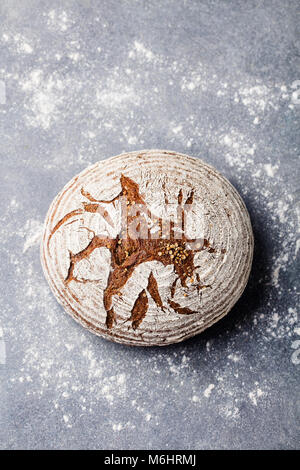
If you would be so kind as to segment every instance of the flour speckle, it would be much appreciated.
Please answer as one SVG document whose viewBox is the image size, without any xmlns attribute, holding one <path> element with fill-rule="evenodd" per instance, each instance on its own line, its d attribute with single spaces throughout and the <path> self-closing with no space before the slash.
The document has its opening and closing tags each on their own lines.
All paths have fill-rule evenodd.
<svg viewBox="0 0 300 470">
<path fill-rule="evenodd" d="M 261 84 L 253 86 L 245 87 L 241 87 L 239 90 L 239 94 L 241 98 L 242 103 L 246 106 L 248 110 L 251 115 L 260 114 L 264 112 L 267 105 L 271 98 L 271 92 L 267 86 Z"/>
<path fill-rule="evenodd" d="M 46 77 L 41 69 L 36 69 L 31 72 L 29 76 L 20 83 L 21 87 L 27 96 L 25 107 L 27 112 L 26 116 L 27 124 L 34 127 L 41 127 L 47 130 L 59 115 L 60 109 L 66 98 L 65 90 L 66 86 L 66 82 L 54 74 Z"/>
<path fill-rule="evenodd" d="M 119 424 L 113 424 L 113 430 L 114 432 L 118 432 L 122 430 L 123 428 L 123 424 L 121 423 L 117 423 Z"/>
<path fill-rule="evenodd" d="M 63 11 L 58 11 L 53 9 L 48 12 L 47 26 L 48 24 L 49 29 L 56 30 L 63 32 L 67 31 L 67 29 L 71 26 L 72 22 L 68 15 L 66 11 L 62 10 Z"/>
<path fill-rule="evenodd" d="M 209 395 L 210 397 L 212 391 L 215 387 L 215 385 L 214 384 L 210 384 L 205 390 L 204 392 L 204 396 L 207 398 L 209 398 Z"/>
<path fill-rule="evenodd" d="M 241 357 L 239 355 L 235 354 L 231 353 L 233 354 L 228 355 L 228 359 L 229 359 L 233 362 L 239 362 L 241 361 Z"/>
<path fill-rule="evenodd" d="M 264 168 L 268 176 L 273 178 L 275 174 L 278 169 L 278 165 L 273 165 L 269 163 L 265 164 L 264 163 Z"/>
<path fill-rule="evenodd" d="M 146 61 L 150 61 L 154 60 L 155 56 L 153 52 L 149 49 L 145 47 L 142 43 L 138 41 L 134 41 L 133 49 L 129 51 L 129 58 L 131 59 L 138 58 L 142 58 L 146 60 Z"/>
<path fill-rule="evenodd" d="M 136 105 L 140 102 L 139 97 L 134 90 L 133 86 L 127 85 L 121 86 L 113 80 L 108 86 L 103 89 L 101 84 L 99 89 L 97 90 L 96 95 L 97 102 L 101 105 L 108 108 L 125 107 L 130 103 Z"/>
<path fill-rule="evenodd" d="M 249 397 L 251 401 L 254 406 L 257 406 L 257 403 L 258 399 L 264 395 L 264 392 L 258 387 L 253 391 L 249 392 Z"/>
<path fill-rule="evenodd" d="M 25 240 L 23 248 L 23 253 L 24 253 L 29 249 L 40 242 L 42 234 L 43 226 L 41 222 L 34 219 L 29 219 L 26 223 L 23 229 L 23 233 L 21 232 L 22 236 L 24 236 Z"/>
</svg>

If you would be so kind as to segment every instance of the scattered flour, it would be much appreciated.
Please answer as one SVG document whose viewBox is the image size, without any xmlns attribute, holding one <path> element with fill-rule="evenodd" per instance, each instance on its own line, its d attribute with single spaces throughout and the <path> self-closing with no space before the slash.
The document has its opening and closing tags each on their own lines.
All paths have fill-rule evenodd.
<svg viewBox="0 0 300 470">
<path fill-rule="evenodd" d="M 29 40 L 24 36 L 19 33 L 13 34 L 9 34 L 3 33 L 2 36 L 2 41 L 7 44 L 6 45 L 19 54 L 28 55 L 33 53 L 34 49 Z"/>
<path fill-rule="evenodd" d="M 17 49 L 19 53 L 30 54 L 33 52 L 33 48 L 22 35 L 18 34 L 17 34 L 15 35 L 14 36 L 14 40 L 17 47 Z"/>
<path fill-rule="evenodd" d="M 210 396 L 212 391 L 215 387 L 215 385 L 214 384 L 210 384 L 205 390 L 204 393 L 204 395 L 207 399 Z"/>
<path fill-rule="evenodd" d="M 134 42 L 133 47 L 130 51 L 128 55 L 130 59 L 141 58 L 146 60 L 147 61 L 152 61 L 156 58 L 155 57 L 154 53 L 149 49 L 144 46 L 141 42 L 135 41 Z"/>
<path fill-rule="evenodd" d="M 119 432 L 126 429 L 135 429 L 136 426 L 134 425 L 129 421 L 125 423 L 114 423 L 112 424 L 112 428 L 114 432 Z"/>
<path fill-rule="evenodd" d="M 279 314 L 278 312 L 274 312 L 270 317 L 264 333 L 268 335 L 272 338 L 281 339 L 285 338 L 290 337 L 294 334 L 297 327 L 298 317 L 296 309 L 289 307 L 284 311 Z"/>
<path fill-rule="evenodd" d="M 300 340 L 295 340 L 291 345 L 292 349 L 296 349 L 295 350 L 292 354 L 291 358 L 291 362 L 295 365 L 299 365 L 300 363 Z M 299 333 L 297 334 L 300 334 L 300 330 Z"/>
<path fill-rule="evenodd" d="M 286 269 L 287 264 L 289 257 L 288 252 L 284 253 L 281 253 L 275 261 L 273 265 L 272 275 L 271 280 L 272 285 L 277 288 L 281 287 L 280 286 L 279 279 L 280 271 Z"/>
<path fill-rule="evenodd" d="M 233 354 L 228 355 L 228 359 L 229 359 L 233 362 L 239 362 L 241 361 L 241 357 L 239 355 L 235 354 L 231 353 Z"/>
<path fill-rule="evenodd" d="M 241 133 L 233 129 L 230 134 L 226 134 L 220 137 L 220 143 L 224 145 L 225 149 L 225 158 L 229 165 L 232 166 L 237 167 L 241 169 L 253 164 L 253 157 L 255 153 L 256 149 L 256 144 L 249 141 L 247 137 Z"/>
<path fill-rule="evenodd" d="M 278 165 L 272 165 L 269 163 L 263 165 L 267 175 L 268 176 L 273 178 L 275 175 L 275 174 L 279 167 Z"/>
<path fill-rule="evenodd" d="M 24 253 L 29 249 L 35 245 L 40 244 L 43 229 L 43 225 L 40 221 L 33 219 L 29 219 L 26 223 L 23 230 L 24 230 L 24 234 L 25 240 L 23 248 L 23 253 Z"/>
<path fill-rule="evenodd" d="M 67 89 L 67 82 L 54 74 L 47 77 L 41 69 L 35 69 L 29 74 L 30 75 L 19 83 L 21 87 L 28 97 L 25 106 L 28 112 L 26 116 L 27 124 L 34 127 L 41 127 L 46 130 L 54 122 L 56 118 L 60 116 L 59 112 L 67 98 L 66 87 Z"/>
<path fill-rule="evenodd" d="M 63 10 L 61 11 L 57 11 L 53 9 L 48 12 L 47 17 L 47 25 L 50 30 L 53 30 L 63 32 L 67 31 L 67 29 L 71 26 L 72 22 L 68 16 L 67 12 Z"/>
<path fill-rule="evenodd" d="M 251 86 L 241 87 L 238 91 L 239 96 L 242 103 L 248 108 L 249 114 L 253 115 L 258 114 L 262 114 L 265 110 L 272 97 L 272 91 L 265 85 L 257 85 Z"/>
<path fill-rule="evenodd" d="M 240 418 L 240 411 L 238 407 L 233 403 L 232 402 L 228 402 L 223 405 L 218 407 L 218 411 L 220 415 L 226 419 L 234 420 L 234 421 Z"/>
<path fill-rule="evenodd" d="M 113 85 L 108 89 L 99 89 L 96 94 L 96 97 L 98 104 L 110 108 L 117 108 L 121 106 L 128 105 L 128 103 L 133 103 L 137 104 L 137 101 L 139 101 L 139 97 L 136 94 L 133 88 L 129 86 L 121 87 L 116 84 L 114 87 Z"/>
<path fill-rule="evenodd" d="M 253 391 L 249 392 L 249 397 L 253 405 L 257 406 L 257 402 L 258 398 L 262 397 L 264 394 L 264 392 L 258 387 Z"/>
<path fill-rule="evenodd" d="M 71 425 L 70 420 L 71 416 L 65 415 L 63 415 L 63 420 L 67 428 L 72 428 L 72 423 Z"/>
<path fill-rule="evenodd" d="M 184 92 L 192 92 L 196 90 L 202 92 L 207 90 L 207 82 L 206 77 L 201 64 L 199 64 L 199 72 L 191 72 L 191 73 L 187 79 L 187 77 L 183 77 L 181 83 L 181 90 Z"/>
<path fill-rule="evenodd" d="M 113 427 L 113 431 L 118 432 L 122 430 L 123 428 L 123 424 L 121 423 L 117 423 L 119 424 L 113 424 L 112 429 Z"/>
</svg>

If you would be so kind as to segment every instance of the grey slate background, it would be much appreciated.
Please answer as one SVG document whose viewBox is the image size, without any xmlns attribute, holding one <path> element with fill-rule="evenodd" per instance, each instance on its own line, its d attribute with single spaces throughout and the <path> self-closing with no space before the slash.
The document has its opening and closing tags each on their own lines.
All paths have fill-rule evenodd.
<svg viewBox="0 0 300 470">
<path fill-rule="evenodd" d="M 299 447 L 299 394 L 300 330 L 297 320 L 299 281 L 299 109 L 296 80 L 300 79 L 297 25 L 297 1 L 220 0 L 76 1 L 0 0 L 0 121 L 1 143 L 0 228 L 1 234 L 0 315 L 0 449 L 217 449 L 294 449 Z M 53 297 L 44 279 L 39 260 L 39 237 L 44 217 L 52 199 L 68 180 L 91 163 L 122 152 L 142 148 L 167 148 L 200 157 L 220 170 L 239 190 L 249 209 L 255 234 L 255 257 L 250 281 L 243 296 L 228 316 L 203 334 L 184 343 L 164 348 L 141 349 L 129 348 L 102 340 L 85 331 L 64 313 Z"/>
</svg>

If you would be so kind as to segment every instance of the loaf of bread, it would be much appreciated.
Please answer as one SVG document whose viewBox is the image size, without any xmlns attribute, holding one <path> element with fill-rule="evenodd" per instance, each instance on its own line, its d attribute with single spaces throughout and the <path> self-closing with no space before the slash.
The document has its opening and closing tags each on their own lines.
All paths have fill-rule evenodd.
<svg viewBox="0 0 300 470">
<path fill-rule="evenodd" d="M 43 269 L 54 295 L 72 317 L 95 334 L 120 343 L 145 346 L 164 345 L 181 341 L 199 333 L 226 315 L 241 295 L 246 285 L 251 267 L 253 252 L 253 235 L 248 212 L 240 196 L 230 183 L 213 168 L 199 159 L 169 151 L 146 150 L 124 154 L 96 163 L 72 179 L 52 202 L 46 218 L 41 253 Z"/>
</svg>

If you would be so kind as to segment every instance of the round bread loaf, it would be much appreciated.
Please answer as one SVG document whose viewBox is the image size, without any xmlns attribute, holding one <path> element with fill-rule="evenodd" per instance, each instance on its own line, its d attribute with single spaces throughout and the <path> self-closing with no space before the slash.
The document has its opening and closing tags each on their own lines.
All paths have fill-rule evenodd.
<svg viewBox="0 0 300 470">
<path fill-rule="evenodd" d="M 199 333 L 226 315 L 241 295 L 248 280 L 253 254 L 253 235 L 248 212 L 240 196 L 230 183 L 216 170 L 199 159 L 169 151 L 157 150 L 145 150 L 124 154 L 96 163 L 72 179 L 52 202 L 46 218 L 41 249 L 41 256 L 44 273 L 57 300 L 74 319 L 95 334 L 120 343 L 143 346 L 164 345 L 181 341 Z"/>
</svg>

